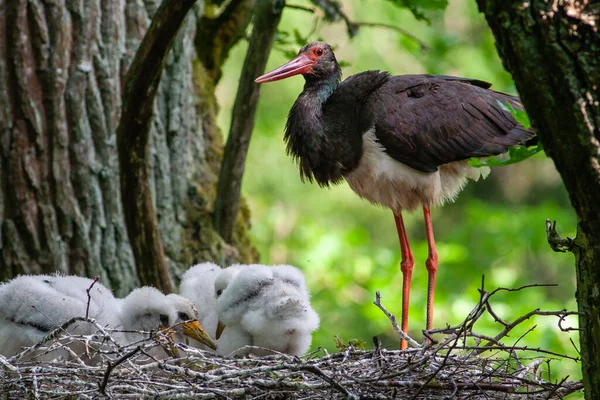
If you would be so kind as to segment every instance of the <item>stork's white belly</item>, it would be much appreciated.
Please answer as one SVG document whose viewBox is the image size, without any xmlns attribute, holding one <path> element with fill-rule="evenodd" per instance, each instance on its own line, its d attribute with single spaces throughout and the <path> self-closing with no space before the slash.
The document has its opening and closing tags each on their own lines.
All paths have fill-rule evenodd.
<svg viewBox="0 0 600 400">
<path fill-rule="evenodd" d="M 466 161 L 458 161 L 439 166 L 438 171 L 431 173 L 421 172 L 395 160 L 386 153 L 384 148 L 377 140 L 373 128 L 363 135 L 363 154 L 357 167 L 351 172 L 345 175 L 345 179 L 353 190 L 361 197 L 375 204 L 379 204 L 392 209 L 395 213 L 399 213 L 403 210 L 412 211 L 420 205 L 434 206 L 443 204 L 448 201 L 453 201 L 465 185 L 468 179 L 477 180 L 481 176 L 486 176 L 490 169 L 470 167 Z"/>
</svg>

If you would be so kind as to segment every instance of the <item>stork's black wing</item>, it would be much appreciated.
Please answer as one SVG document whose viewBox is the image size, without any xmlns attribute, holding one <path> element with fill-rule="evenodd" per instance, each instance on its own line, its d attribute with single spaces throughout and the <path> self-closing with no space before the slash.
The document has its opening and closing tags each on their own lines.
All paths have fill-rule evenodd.
<svg viewBox="0 0 600 400">
<path fill-rule="evenodd" d="M 527 130 L 499 105 L 508 102 L 514 107 L 519 109 L 523 108 L 518 98 L 488 89 L 490 85 L 482 81 L 447 76 L 425 75 L 406 75 L 391 77 L 371 95 L 368 106 L 375 115 L 375 135 L 391 157 L 418 170 L 425 172 L 435 172 L 439 165 L 473 157 L 482 157 L 504 153 L 510 147 L 525 141 L 534 135 L 533 129 Z"/>
</svg>

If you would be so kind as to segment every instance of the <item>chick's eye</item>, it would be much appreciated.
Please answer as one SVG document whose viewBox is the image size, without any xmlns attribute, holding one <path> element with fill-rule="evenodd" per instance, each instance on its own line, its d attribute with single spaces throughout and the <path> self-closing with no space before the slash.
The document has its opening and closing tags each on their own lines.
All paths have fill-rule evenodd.
<svg viewBox="0 0 600 400">
<path fill-rule="evenodd" d="M 223 291 L 224 290 L 220 289 L 216 291 L 216 296 L 219 297 L 220 297 Z"/>
<path fill-rule="evenodd" d="M 191 320 L 187 313 L 183 312 L 179 312 L 178 315 L 178 316 L 182 321 L 186 321 Z"/>
<path fill-rule="evenodd" d="M 169 321 L 169 316 L 164 314 L 161 314 L 160 317 L 160 324 L 165 327 L 170 326 Z"/>
<path fill-rule="evenodd" d="M 324 51 L 323 50 L 322 48 L 318 48 L 315 50 L 315 54 L 318 56 L 322 56 Z"/>
</svg>

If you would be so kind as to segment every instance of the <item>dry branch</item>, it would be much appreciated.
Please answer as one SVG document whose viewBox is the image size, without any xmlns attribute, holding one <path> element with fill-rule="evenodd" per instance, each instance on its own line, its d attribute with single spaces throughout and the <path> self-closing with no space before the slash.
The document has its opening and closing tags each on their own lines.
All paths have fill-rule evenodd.
<svg viewBox="0 0 600 400">
<path fill-rule="evenodd" d="M 376 293 L 376 300 L 372 303 L 375 305 L 387 316 L 391 323 L 394 330 L 402 339 L 406 340 L 410 347 L 416 348 L 421 347 L 417 342 L 401 330 L 397 322 L 396 315 L 392 314 L 382 305 L 381 300 L 381 296 L 379 290 Z"/>
</svg>

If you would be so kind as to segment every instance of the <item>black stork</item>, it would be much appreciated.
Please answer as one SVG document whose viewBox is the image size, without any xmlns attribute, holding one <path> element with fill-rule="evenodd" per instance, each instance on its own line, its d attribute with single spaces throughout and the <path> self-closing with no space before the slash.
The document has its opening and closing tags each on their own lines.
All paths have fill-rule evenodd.
<svg viewBox="0 0 600 400">
<path fill-rule="evenodd" d="M 341 82 L 341 69 L 330 46 L 323 42 L 313 42 L 302 47 L 297 57 L 272 71 L 255 79 L 257 83 L 270 82 L 302 74 L 306 85 L 289 112 L 285 133 L 288 153 L 298 162 L 302 180 L 315 181 L 322 187 L 340 183 L 343 177 L 359 196 L 373 203 L 387 207 L 393 211 L 401 249 L 401 270 L 403 274 L 402 329 L 407 334 L 410 284 L 414 262 L 402 216 L 402 210 L 411 212 L 421 205 L 423 210 L 428 248 L 426 267 L 428 272 L 427 329 L 431 329 L 433 321 L 433 303 L 438 259 L 432 227 L 430 208 L 454 200 L 469 178 L 476 180 L 481 173 L 465 161 L 473 157 L 486 157 L 500 154 L 532 137 L 534 132 L 523 127 L 500 105 L 508 103 L 519 109 L 523 108 L 517 97 L 490 90 L 491 84 L 479 80 L 439 75 L 413 75 L 393 76 L 386 72 L 368 71 L 353 75 Z M 404 339 L 400 348 L 407 348 Z"/>
</svg>

